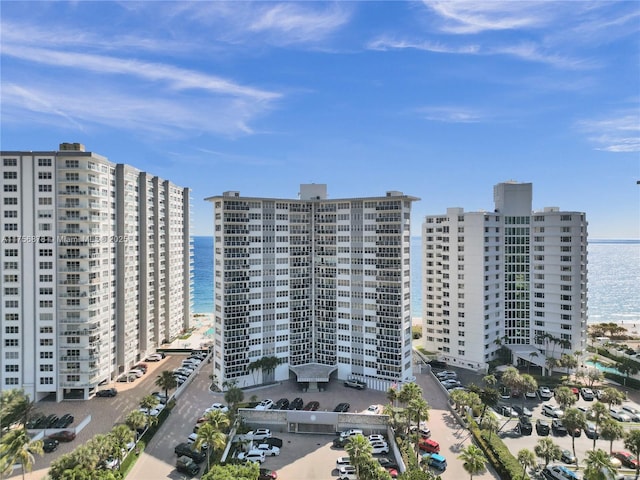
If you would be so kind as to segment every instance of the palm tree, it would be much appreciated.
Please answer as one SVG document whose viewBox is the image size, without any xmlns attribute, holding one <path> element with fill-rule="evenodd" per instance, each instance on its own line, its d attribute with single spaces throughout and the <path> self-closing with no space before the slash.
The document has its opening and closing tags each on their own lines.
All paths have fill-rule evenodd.
<svg viewBox="0 0 640 480">
<path fill-rule="evenodd" d="M 560 365 L 566 368 L 566 372 L 568 376 L 569 374 L 570 369 L 575 369 L 578 365 L 578 360 L 575 356 L 568 354 L 562 354 L 561 358 L 560 359 Z"/>
<path fill-rule="evenodd" d="M 360 478 L 360 470 L 365 463 L 369 462 L 372 457 L 372 449 L 371 444 L 367 438 L 360 434 L 351 437 L 345 446 L 345 450 L 349 455 L 350 459 L 356 470 L 356 477 Z"/>
<path fill-rule="evenodd" d="M 398 394 L 398 400 L 406 406 L 409 402 L 411 400 L 415 398 L 422 398 L 422 391 L 421 387 L 414 382 L 404 383 Z"/>
<path fill-rule="evenodd" d="M 22 477 L 25 478 L 25 472 L 30 472 L 35 461 L 33 454 L 44 455 L 42 440 L 32 441 L 24 427 L 9 431 L 3 434 L 0 444 L 0 473 L 4 474 L 12 471 L 14 464 L 19 463 L 22 467 Z"/>
<path fill-rule="evenodd" d="M 586 419 L 584 413 L 576 408 L 569 408 L 564 414 L 563 421 L 562 419 L 564 425 L 571 436 L 572 442 L 572 447 L 573 455 L 576 456 L 575 445 L 575 434 L 574 432 L 583 430 L 586 425 Z M 576 465 L 578 462 L 576 459 Z"/>
<path fill-rule="evenodd" d="M 226 402 L 229 406 L 230 411 L 235 414 L 237 410 L 237 406 L 244 400 L 244 392 L 233 383 L 224 394 L 224 398 Z"/>
<path fill-rule="evenodd" d="M 617 421 L 611 418 L 607 418 L 602 424 L 601 432 L 600 434 L 603 439 L 610 442 L 610 455 L 612 452 L 612 447 L 613 441 L 623 438 L 625 432 L 623 426 Z"/>
<path fill-rule="evenodd" d="M 155 385 L 164 390 L 165 397 L 168 399 L 168 391 L 173 389 L 177 387 L 177 381 L 172 372 L 167 370 L 163 370 L 161 374 L 156 377 Z"/>
<path fill-rule="evenodd" d="M 576 403 L 577 399 L 575 395 L 570 388 L 565 386 L 562 386 L 555 389 L 554 396 L 556 401 L 564 411 L 565 410 Z"/>
<path fill-rule="evenodd" d="M 130 412 L 127 416 L 125 420 L 125 424 L 133 430 L 137 432 L 145 427 L 147 423 L 146 415 L 142 412 L 138 410 Z"/>
<path fill-rule="evenodd" d="M 388 399 L 390 404 L 395 407 L 395 402 L 397 401 L 398 397 L 398 393 L 397 389 L 393 386 L 388 389 L 386 393 L 387 399 Z"/>
<path fill-rule="evenodd" d="M 230 420 L 227 414 L 219 410 L 214 409 L 205 415 L 206 423 L 210 424 L 217 431 L 222 431 L 226 429 L 230 424 Z"/>
<path fill-rule="evenodd" d="M 11 389 L 0 393 L 0 419 L 0 430 L 8 429 L 12 424 L 19 423 L 25 426 L 36 410 L 35 402 L 31 401 L 29 397 L 23 390 L 15 389 Z"/>
<path fill-rule="evenodd" d="M 549 377 L 553 372 L 553 370 L 558 364 L 558 360 L 555 358 L 550 356 L 546 358 L 545 363 L 547 369 L 547 373 Z"/>
<path fill-rule="evenodd" d="M 538 389 L 538 384 L 534 377 L 528 374 L 522 374 L 520 377 L 520 387 L 522 395 L 522 406 L 524 409 L 525 395 L 526 392 L 534 392 Z"/>
<path fill-rule="evenodd" d="M 407 428 L 407 433 L 409 432 L 409 428 L 413 419 L 419 427 L 421 421 L 429 421 L 429 415 L 430 407 L 426 400 L 422 398 L 415 398 L 410 400 L 409 404 L 407 405 L 407 409 L 409 424 Z"/>
<path fill-rule="evenodd" d="M 530 351 L 529 358 L 530 358 L 528 363 L 527 374 L 530 374 L 530 367 L 532 363 L 533 358 L 535 358 L 539 357 L 539 356 L 538 352 L 534 351 L 532 351 L 531 353 Z"/>
<path fill-rule="evenodd" d="M 593 437 L 593 450 L 597 449 L 596 448 L 596 442 L 598 435 L 598 429 L 602 421 L 610 415 L 607 408 L 601 401 L 596 401 L 592 407 L 591 411 L 594 417 L 595 425 L 595 433 Z"/>
<path fill-rule="evenodd" d="M 135 440 L 135 433 L 130 427 L 125 424 L 121 424 L 114 427 L 109 434 L 112 439 L 115 449 L 116 456 L 118 460 L 118 465 L 121 465 L 124 455 L 127 451 L 127 445 Z"/>
<path fill-rule="evenodd" d="M 637 365 L 635 361 L 628 358 L 624 358 L 621 362 L 616 363 L 615 367 L 624 375 L 623 381 L 623 385 L 626 386 L 626 381 L 630 375 L 634 375 L 638 373 L 638 369 L 636 365 Z"/>
<path fill-rule="evenodd" d="M 489 433 L 489 440 L 491 440 L 492 433 L 497 431 L 499 426 L 498 421 L 495 416 L 491 415 L 487 415 L 481 419 L 480 428 L 487 430 Z"/>
<path fill-rule="evenodd" d="M 538 442 L 534 448 L 534 451 L 537 457 L 543 459 L 545 463 L 546 468 L 550 462 L 561 458 L 562 452 L 561 448 L 553 442 L 553 440 L 547 437 L 538 440 Z"/>
<path fill-rule="evenodd" d="M 612 387 L 604 388 L 601 396 L 600 401 L 608 405 L 610 410 L 611 406 L 623 404 L 622 403 L 625 399 L 625 394 L 622 392 Z"/>
<path fill-rule="evenodd" d="M 208 444 L 207 453 L 207 468 L 210 469 L 210 459 L 212 451 L 224 448 L 226 441 L 226 435 L 223 433 L 217 430 L 210 424 L 203 424 L 198 430 L 195 445 L 196 449 L 202 449 L 204 444 Z"/>
<path fill-rule="evenodd" d="M 616 471 L 611 462 L 611 457 L 603 450 L 599 449 L 585 452 L 587 457 L 585 461 L 586 465 L 584 472 L 584 480 L 608 480 L 616 477 Z"/>
<path fill-rule="evenodd" d="M 508 367 L 503 373 L 501 381 L 505 385 L 513 392 L 519 390 L 522 381 L 519 371 L 514 367 Z"/>
<path fill-rule="evenodd" d="M 526 472 L 527 468 L 533 468 L 536 464 L 536 460 L 534 452 L 530 450 L 525 448 L 518 451 L 517 456 L 518 461 L 523 467 L 523 480 L 526 476 Z"/>
<path fill-rule="evenodd" d="M 486 468 L 485 463 L 486 465 L 487 460 L 481 449 L 475 445 L 469 444 L 457 458 L 463 461 L 463 467 L 466 472 L 470 474 L 470 479 L 472 479 L 474 475 L 482 473 Z"/>
<path fill-rule="evenodd" d="M 640 430 L 632 429 L 627 434 L 624 439 L 624 444 L 626 449 L 636 457 L 636 472 L 635 476 L 637 480 L 640 474 Z"/>
</svg>

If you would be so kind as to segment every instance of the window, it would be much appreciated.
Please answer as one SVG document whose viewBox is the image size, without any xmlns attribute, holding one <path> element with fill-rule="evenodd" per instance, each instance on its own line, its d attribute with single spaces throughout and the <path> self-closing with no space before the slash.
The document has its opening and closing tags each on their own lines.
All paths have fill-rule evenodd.
<svg viewBox="0 0 640 480">
<path fill-rule="evenodd" d="M 4 347 L 15 347 L 19 346 L 19 340 L 17 339 L 5 339 L 4 345 L 6 346 Z"/>
<path fill-rule="evenodd" d="M 51 167 L 52 165 L 52 159 L 48 158 L 39 158 L 38 161 L 38 166 L 41 167 Z"/>
<path fill-rule="evenodd" d="M 5 184 L 3 188 L 4 192 L 18 192 L 17 185 L 13 184 Z"/>
<path fill-rule="evenodd" d="M 52 385 L 53 383 L 53 377 L 41 377 L 40 380 L 40 384 L 43 385 Z"/>
<path fill-rule="evenodd" d="M 6 158 L 4 159 L 3 160 L 3 164 L 5 167 L 9 167 L 13 166 L 13 167 L 17 166 L 17 158 Z"/>
<path fill-rule="evenodd" d="M 40 346 L 53 346 L 53 339 L 40 339 Z"/>
<path fill-rule="evenodd" d="M 9 365 L 5 365 L 5 372 L 19 372 L 19 365 L 13 364 L 7 364 Z"/>
<path fill-rule="evenodd" d="M 52 173 L 48 171 L 44 172 L 38 172 L 38 179 L 42 180 L 47 179 L 51 179 L 52 177 Z"/>
<path fill-rule="evenodd" d="M 50 197 L 42 197 L 37 199 L 39 200 L 38 201 L 39 205 L 52 205 L 52 198 Z"/>
<path fill-rule="evenodd" d="M 19 334 L 19 326 L 9 326 L 5 327 L 5 333 L 10 334 Z"/>
<path fill-rule="evenodd" d="M 3 177 L 5 180 L 10 179 L 17 179 L 17 172 L 13 171 L 8 171 L 10 172 L 5 171 L 4 173 L 3 171 Z"/>
<path fill-rule="evenodd" d="M 41 192 L 52 192 L 52 185 L 45 185 L 41 184 L 39 185 L 38 186 L 38 191 Z"/>
</svg>

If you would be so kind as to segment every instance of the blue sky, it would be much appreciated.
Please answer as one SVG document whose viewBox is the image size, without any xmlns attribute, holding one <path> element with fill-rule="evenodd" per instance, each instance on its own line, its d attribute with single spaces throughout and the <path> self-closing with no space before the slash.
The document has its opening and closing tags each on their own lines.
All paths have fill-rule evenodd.
<svg viewBox="0 0 640 480">
<path fill-rule="evenodd" d="M 203 198 L 234 189 L 247 196 L 296 198 L 301 183 L 327 183 L 330 198 L 383 195 L 391 189 L 422 198 L 414 205 L 413 234 L 418 236 L 424 215 L 444 213 L 447 207 L 463 207 L 466 211 L 493 210 L 493 184 L 508 180 L 534 183 L 534 210 L 549 206 L 588 213 L 590 238 L 640 238 L 640 103 L 640 2 L 551 2 L 256 2 L 1 2 L 1 144 L 3 150 L 56 150 L 60 142 L 78 142 L 118 163 L 127 163 L 192 189 L 193 235 L 212 235 L 212 207 Z"/>
</svg>

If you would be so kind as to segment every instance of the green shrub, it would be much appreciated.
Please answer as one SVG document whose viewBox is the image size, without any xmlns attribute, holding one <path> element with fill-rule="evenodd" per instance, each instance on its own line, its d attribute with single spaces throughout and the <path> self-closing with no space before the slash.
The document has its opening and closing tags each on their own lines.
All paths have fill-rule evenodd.
<svg viewBox="0 0 640 480">
<path fill-rule="evenodd" d="M 422 327 L 420 326 L 412 326 L 412 337 L 415 341 L 415 339 L 420 339 L 422 336 Z"/>
<path fill-rule="evenodd" d="M 501 480 L 529 480 L 529 476 L 525 474 L 524 479 L 522 473 L 522 467 L 499 436 L 495 432 L 491 433 L 487 430 L 480 430 L 475 421 L 470 421 L 470 429 L 472 434 L 478 445 L 483 451 L 489 462 L 497 472 Z"/>
</svg>

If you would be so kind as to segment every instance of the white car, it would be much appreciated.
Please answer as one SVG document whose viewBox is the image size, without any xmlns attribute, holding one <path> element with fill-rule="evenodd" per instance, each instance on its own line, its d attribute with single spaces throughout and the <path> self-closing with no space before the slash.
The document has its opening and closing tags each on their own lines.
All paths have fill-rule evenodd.
<svg viewBox="0 0 640 480">
<path fill-rule="evenodd" d="M 541 399 L 544 400 L 548 400 L 552 398 L 553 394 L 548 386 L 540 386 L 538 390 L 538 394 Z"/>
<path fill-rule="evenodd" d="M 339 475 L 355 474 L 356 473 L 356 469 L 355 466 L 350 465 L 346 465 L 339 468 Z"/>
<path fill-rule="evenodd" d="M 274 403 L 272 399 L 266 399 L 262 401 L 255 407 L 255 410 L 268 410 L 272 407 Z"/>
<path fill-rule="evenodd" d="M 622 409 L 618 410 L 611 408 L 609 411 L 610 416 L 614 419 L 621 422 L 629 422 L 631 421 L 631 417 L 625 412 Z"/>
<path fill-rule="evenodd" d="M 436 376 L 439 380 L 448 379 L 457 379 L 457 373 L 452 371 L 442 371 L 435 374 Z"/>
<path fill-rule="evenodd" d="M 375 455 L 384 454 L 388 454 L 389 452 L 389 447 L 387 443 L 377 442 L 371 444 L 372 450 L 372 454 Z"/>
<path fill-rule="evenodd" d="M 255 462 L 262 464 L 265 460 L 265 455 L 263 451 L 257 450 L 252 450 L 246 453 L 242 452 L 236 457 L 240 460 L 243 460 Z"/>
<path fill-rule="evenodd" d="M 133 369 L 126 374 L 129 375 L 133 375 L 137 377 L 137 378 L 141 378 L 144 374 L 145 373 L 141 370 Z"/>
<path fill-rule="evenodd" d="M 370 434 L 368 438 L 371 443 L 376 442 L 385 442 L 386 444 L 386 440 L 384 436 L 380 434 Z"/>
<path fill-rule="evenodd" d="M 363 430 L 359 429 L 350 429 L 344 431 L 340 433 L 340 438 L 344 439 L 347 438 L 360 434 L 361 435 L 363 435 Z"/>
<path fill-rule="evenodd" d="M 156 353 L 155 353 L 146 357 L 145 361 L 152 362 L 158 362 L 162 360 L 163 359 L 161 355 Z"/>
<path fill-rule="evenodd" d="M 152 417 L 157 417 L 161 412 L 164 408 L 164 404 L 159 404 L 154 408 L 150 410 L 149 410 L 145 408 L 139 408 L 139 411 L 147 415 L 147 414 Z"/>
<path fill-rule="evenodd" d="M 525 397 L 530 399 L 535 398 L 537 397 L 537 393 L 534 389 L 534 391 L 530 391 L 525 393 Z"/>
<path fill-rule="evenodd" d="M 379 405 L 371 405 L 362 413 L 371 414 L 378 414 L 380 413 L 380 409 Z"/>
<path fill-rule="evenodd" d="M 350 457 L 346 456 L 342 456 L 344 457 L 338 457 L 336 461 L 336 466 L 338 469 L 343 466 L 350 465 L 351 465 Z"/>
<path fill-rule="evenodd" d="M 263 440 L 269 438 L 271 438 L 272 435 L 269 429 L 264 428 L 260 428 L 252 431 L 250 431 L 246 434 L 247 438 L 254 440 Z"/>
<path fill-rule="evenodd" d="M 197 440 L 197 433 L 193 433 L 189 435 L 187 439 L 187 443 L 192 444 L 194 444 Z M 207 443 L 203 443 L 201 446 L 202 451 L 203 450 L 207 450 L 208 449 L 208 445 Z"/>
<path fill-rule="evenodd" d="M 629 405 L 624 405 L 621 407 L 622 413 L 624 413 L 630 417 L 632 421 L 636 422 L 640 421 L 640 410 L 636 409 L 636 408 Z"/>
<path fill-rule="evenodd" d="M 280 449 L 277 447 L 266 444 L 259 444 L 255 449 L 255 450 L 259 450 L 264 452 L 265 456 L 278 456 L 280 453 Z"/>
<path fill-rule="evenodd" d="M 563 410 L 553 405 L 549 404 L 544 404 L 542 408 L 542 411 L 543 415 L 549 416 L 555 418 L 561 418 L 564 414 Z"/>
<path fill-rule="evenodd" d="M 221 411 L 222 413 L 226 413 L 229 411 L 228 407 L 220 403 L 213 403 L 209 409 L 206 410 L 209 411 L 217 410 Z"/>
</svg>

